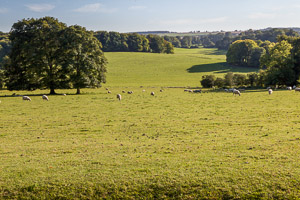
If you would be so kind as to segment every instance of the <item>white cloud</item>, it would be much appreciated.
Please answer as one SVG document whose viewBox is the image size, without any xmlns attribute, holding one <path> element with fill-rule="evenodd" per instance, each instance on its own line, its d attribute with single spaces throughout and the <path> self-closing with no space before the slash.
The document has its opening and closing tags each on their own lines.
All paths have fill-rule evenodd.
<svg viewBox="0 0 300 200">
<path fill-rule="evenodd" d="M 255 13 L 251 14 L 247 17 L 250 19 L 273 19 L 277 16 L 276 14 L 268 13 Z"/>
<path fill-rule="evenodd" d="M 117 11 L 118 10 L 114 8 L 110 9 L 107 8 L 103 5 L 99 3 L 94 3 L 96 4 L 88 4 L 83 6 L 79 8 L 74 10 L 76 12 L 87 13 L 94 12 L 109 13 L 113 13 Z"/>
<path fill-rule="evenodd" d="M 128 10 L 137 11 L 146 9 L 146 7 L 144 6 L 132 6 L 128 8 Z"/>
<path fill-rule="evenodd" d="M 51 10 L 55 8 L 55 6 L 50 4 L 29 4 L 31 5 L 26 5 L 27 8 L 32 11 L 37 12 L 46 12 Z"/>
<path fill-rule="evenodd" d="M 0 14 L 3 14 L 8 13 L 8 9 L 6 8 L 0 8 Z"/>
<path fill-rule="evenodd" d="M 157 23 L 164 25 L 192 25 L 205 24 L 210 23 L 208 24 L 217 23 L 225 22 L 227 19 L 227 17 L 220 17 L 218 18 L 213 18 L 201 19 L 197 20 L 195 19 L 184 19 L 170 20 L 166 20 L 160 21 Z"/>
</svg>

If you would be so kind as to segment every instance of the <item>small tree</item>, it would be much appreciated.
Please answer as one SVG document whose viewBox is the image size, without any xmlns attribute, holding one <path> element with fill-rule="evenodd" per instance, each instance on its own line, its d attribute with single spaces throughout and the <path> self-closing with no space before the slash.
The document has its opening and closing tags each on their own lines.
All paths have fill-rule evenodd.
<svg viewBox="0 0 300 200">
<path fill-rule="evenodd" d="M 224 79 L 225 77 L 225 85 L 231 87 L 234 85 L 233 78 L 233 73 L 231 72 L 227 72 L 229 73 L 225 74 Z"/>
<path fill-rule="evenodd" d="M 202 80 L 200 81 L 202 86 L 206 88 L 210 88 L 214 86 L 214 81 L 215 83 L 216 77 L 213 75 L 204 75 L 203 77 L 202 75 Z"/>
<path fill-rule="evenodd" d="M 249 83 L 252 88 L 255 84 L 256 86 L 259 78 L 257 73 L 249 73 L 251 74 L 247 74 L 247 80 L 246 81 L 248 85 Z"/>
<path fill-rule="evenodd" d="M 233 78 L 234 85 L 238 86 L 242 86 L 246 84 L 246 75 L 240 74 L 235 74 L 234 73 Z"/>
<path fill-rule="evenodd" d="M 225 86 L 225 79 L 219 77 L 217 78 L 216 79 L 214 83 L 214 85 L 218 87 L 219 88 L 221 88 Z"/>
</svg>

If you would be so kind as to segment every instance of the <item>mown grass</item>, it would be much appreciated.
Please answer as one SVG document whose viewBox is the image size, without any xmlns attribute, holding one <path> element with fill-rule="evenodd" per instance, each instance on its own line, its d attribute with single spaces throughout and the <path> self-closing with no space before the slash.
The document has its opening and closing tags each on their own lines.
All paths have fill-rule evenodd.
<svg viewBox="0 0 300 200">
<path fill-rule="evenodd" d="M 270 96 L 263 90 L 247 91 L 240 96 L 235 97 L 230 93 L 215 91 L 199 94 L 191 94 L 177 88 L 164 88 L 164 92 L 159 92 L 160 87 L 149 86 L 140 88 L 141 81 L 133 87 L 131 82 L 120 82 L 119 87 L 112 81 L 117 78 L 112 74 L 108 83 L 112 94 L 108 94 L 105 89 L 84 89 L 82 95 L 70 95 L 76 91 L 59 90 L 58 93 L 67 93 L 67 96 L 57 95 L 49 96 L 49 101 L 43 101 L 39 94 L 49 93 L 41 90 L 32 92 L 22 91 L 16 93 L 20 95 L 25 94 L 31 95 L 32 102 L 25 102 L 19 97 L 9 96 L 14 92 L 0 91 L 0 199 L 152 199 L 300 199 L 300 169 L 299 165 L 300 117 L 299 93 L 292 91 L 276 91 Z M 134 90 L 133 94 L 123 94 L 122 90 Z M 122 93 L 122 101 L 116 99 L 116 93 Z M 151 90 L 155 92 L 155 97 L 150 95 Z M 111 61 L 110 70 L 115 70 Z M 117 58 L 121 53 L 116 53 Z M 126 75 L 120 73 L 121 77 Z"/>
</svg>

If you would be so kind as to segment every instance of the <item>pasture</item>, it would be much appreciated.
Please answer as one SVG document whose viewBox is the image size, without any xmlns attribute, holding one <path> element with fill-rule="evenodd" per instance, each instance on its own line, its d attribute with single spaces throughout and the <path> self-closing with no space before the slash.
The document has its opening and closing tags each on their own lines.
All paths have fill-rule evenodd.
<svg viewBox="0 0 300 200">
<path fill-rule="evenodd" d="M 210 91 L 206 93 L 198 94 L 184 92 L 182 88 L 166 88 L 160 93 L 160 86 L 197 86 L 202 72 L 192 73 L 185 71 L 182 77 L 176 78 L 182 70 L 190 68 L 190 66 L 180 68 L 175 62 L 175 71 L 165 72 L 159 68 L 154 72 L 147 68 L 150 64 L 135 66 L 134 59 L 123 68 L 121 58 L 125 58 L 123 53 L 111 53 L 106 57 L 111 58 L 107 85 L 112 93 L 108 94 L 104 88 L 96 89 L 84 89 L 82 95 L 72 95 L 73 90 L 58 90 L 57 93 L 67 93 L 67 96 L 57 95 L 49 96 L 49 101 L 43 101 L 41 95 L 50 92 L 45 90 L 15 92 L 20 95 L 29 95 L 32 101 L 22 101 L 22 97 L 11 97 L 12 92 L 3 90 L 0 93 L 0 199 L 161 199 L 243 199 L 247 198 L 265 199 L 300 198 L 300 155 L 300 107 L 299 102 L 300 94 L 293 91 L 281 90 L 269 95 L 267 90 L 253 90 L 244 92 L 240 97 L 221 91 Z M 149 77 L 139 72 L 139 67 L 144 68 L 143 72 L 150 73 Z M 120 93 L 123 90 L 132 90 L 133 94 Z M 119 93 L 123 96 L 121 102 L 115 97 Z M 187 54 L 187 49 L 177 55 Z M 191 58 L 191 63 L 201 58 Z M 221 68 L 210 73 L 222 72 Z M 220 56 L 220 60 L 223 55 L 206 55 L 201 56 Z M 152 78 L 152 73 L 159 73 L 156 77 Z M 130 76 L 126 71 L 125 67 L 129 67 Z M 150 95 L 151 90 L 155 92 L 155 96 Z M 137 76 L 135 84 L 132 76 Z M 159 57 L 170 55 L 152 55 Z"/>
</svg>

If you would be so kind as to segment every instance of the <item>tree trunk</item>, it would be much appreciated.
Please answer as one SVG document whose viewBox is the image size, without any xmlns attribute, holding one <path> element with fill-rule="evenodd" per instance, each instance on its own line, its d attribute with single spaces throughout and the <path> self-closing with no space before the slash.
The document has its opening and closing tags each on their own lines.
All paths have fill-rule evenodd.
<svg viewBox="0 0 300 200">
<path fill-rule="evenodd" d="M 53 88 L 50 89 L 50 94 L 56 94 L 55 89 Z"/>
<path fill-rule="evenodd" d="M 76 94 L 80 94 L 80 88 L 77 88 L 77 90 Z"/>
</svg>

